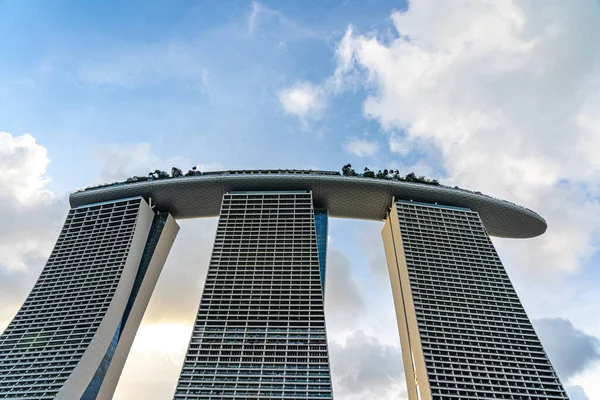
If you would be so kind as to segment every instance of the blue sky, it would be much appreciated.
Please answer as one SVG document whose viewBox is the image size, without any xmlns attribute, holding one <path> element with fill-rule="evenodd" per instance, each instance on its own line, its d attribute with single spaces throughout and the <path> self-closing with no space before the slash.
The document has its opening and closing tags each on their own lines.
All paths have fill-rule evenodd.
<svg viewBox="0 0 600 400">
<path fill-rule="evenodd" d="M 202 169 L 299 168 L 338 170 L 349 161 L 354 167 L 395 168 L 439 179 L 444 183 L 477 190 L 530 207 L 546 218 L 550 227 L 545 235 L 531 240 L 493 240 L 515 285 L 573 399 L 599 399 L 600 348 L 598 241 L 600 222 L 600 95 L 600 56 L 596 49 L 600 34 L 600 5 L 594 0 L 537 2 L 415 1 L 410 3 L 386 1 L 244 1 L 96 2 L 54 1 L 38 2 L 0 1 L 0 205 L 0 328 L 8 324 L 38 276 L 68 210 L 66 196 L 71 190 L 154 170 L 197 165 Z M 405 392 L 398 341 L 380 234 L 381 225 L 375 222 L 331 220 L 327 303 L 328 323 L 336 397 L 346 399 L 404 398 Z M 124 400 L 140 384 L 147 389 L 146 398 L 168 398 L 174 387 L 198 301 L 212 243 L 215 221 L 183 221 L 181 233 L 161 277 L 127 364 L 116 397 Z"/>
<path fill-rule="evenodd" d="M 227 168 L 262 168 L 287 165 L 336 169 L 352 158 L 338 151 L 339 157 L 332 157 L 331 149 L 339 149 L 349 132 L 378 134 L 378 127 L 361 116 L 361 93 L 346 93 L 339 101 L 339 110 L 324 116 L 317 127 L 293 123 L 279 106 L 278 91 L 298 80 L 323 80 L 336 65 L 332 52 L 350 21 L 366 31 L 386 26 L 389 10 L 398 6 L 373 1 L 366 16 L 361 2 L 344 5 L 328 2 L 316 3 L 308 8 L 293 2 L 279 4 L 277 10 L 267 3 L 174 2 L 121 6 L 117 3 L 88 4 L 71 2 L 47 3 L 26 9 L 18 2 L 5 2 L 0 16 L 4 39 L 0 44 L 0 52 L 5 55 L 0 71 L 3 77 L 0 105 L 3 129 L 9 132 L 29 132 L 52 153 L 59 154 L 48 167 L 48 174 L 55 177 L 70 172 L 74 179 L 66 185 L 54 178 L 51 188 L 60 191 L 89 183 L 89 172 L 99 169 L 90 150 L 107 143 L 127 145 L 150 141 L 153 152 L 167 159 L 173 157 L 185 159 L 188 163 L 219 164 Z M 74 172 L 70 166 L 75 163 L 82 167 Z"/>
</svg>

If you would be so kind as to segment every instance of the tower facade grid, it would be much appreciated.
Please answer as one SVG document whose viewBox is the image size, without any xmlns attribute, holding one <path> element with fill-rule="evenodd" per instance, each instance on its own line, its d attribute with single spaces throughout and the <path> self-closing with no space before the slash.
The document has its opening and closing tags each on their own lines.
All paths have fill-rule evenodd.
<svg viewBox="0 0 600 400">
<path fill-rule="evenodd" d="M 321 280 L 312 197 L 310 192 L 286 192 L 229 193 L 224 196 L 212 255 L 207 277 L 191 339 L 174 399 L 275 398 L 322 399 L 332 398 L 332 394 L 325 326 Z"/>
<path fill-rule="evenodd" d="M 135 231 L 141 198 L 94 206 L 71 209 L 55 246 L 41 275 L 21 309 L 0 338 L 0 398 L 54 399 L 83 355 L 95 334 L 109 306 L 120 279 Z"/>
<path fill-rule="evenodd" d="M 70 210 L 56 243 L 40 276 L 20 310 L 0 337 L 0 398 L 13 399 L 106 399 L 111 398 L 131 343 L 152 290 L 177 231 L 175 222 L 167 213 L 155 214 L 142 197 L 131 198 L 81 206 Z M 163 235 L 166 226 L 168 233 Z"/>
<path fill-rule="evenodd" d="M 568 399 L 566 394 L 534 330 L 486 231 L 477 213 L 468 209 L 412 202 L 398 201 L 393 205 L 383 232 L 397 314 L 410 399 L 481 399 L 485 398 L 530 400 L 535 399 Z"/>
</svg>

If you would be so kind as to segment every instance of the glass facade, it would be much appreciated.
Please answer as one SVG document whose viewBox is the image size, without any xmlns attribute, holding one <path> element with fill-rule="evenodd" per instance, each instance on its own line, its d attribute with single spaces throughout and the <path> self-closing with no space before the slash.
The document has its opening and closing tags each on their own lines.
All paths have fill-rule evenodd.
<svg viewBox="0 0 600 400">
<path fill-rule="evenodd" d="M 122 322 L 120 322 L 108 348 L 90 383 L 81 398 L 81 400 L 96 400 L 98 394 L 100 390 L 111 361 L 117 347 L 121 332 Z"/>
<path fill-rule="evenodd" d="M 323 295 L 325 295 L 326 262 L 327 254 L 328 230 L 328 211 L 321 209 L 315 209 L 314 214 L 318 253 L 320 269 L 321 284 L 323 291 Z"/>
<path fill-rule="evenodd" d="M 140 262 L 136 276 L 129 299 L 121 320 L 119 324 L 107 351 L 87 388 L 81 398 L 81 400 L 95 400 L 102 385 L 104 378 L 109 367 L 120 338 L 122 328 L 126 323 L 140 287 L 144 279 L 147 270 L 161 235 L 169 214 L 167 213 L 157 213 L 154 218 L 152 224 Z"/>
</svg>

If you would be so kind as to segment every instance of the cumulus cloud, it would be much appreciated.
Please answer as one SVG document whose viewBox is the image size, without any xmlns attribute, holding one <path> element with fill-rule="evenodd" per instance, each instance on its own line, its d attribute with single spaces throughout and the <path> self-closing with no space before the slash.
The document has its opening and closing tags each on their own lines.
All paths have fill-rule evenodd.
<svg viewBox="0 0 600 400">
<path fill-rule="evenodd" d="M 67 212 L 66 199 L 55 200 L 53 194 L 45 186 L 51 181 L 45 174 L 46 167 L 50 161 L 46 148 L 36 142 L 35 138 L 28 134 L 17 136 L 1 131 L 0 136 L 0 222 L 0 296 L 0 330 L 2 332 L 19 308 L 39 274 L 60 230 L 61 220 Z"/>
<path fill-rule="evenodd" d="M 363 312 L 365 307 L 362 296 L 356 283 L 353 279 L 350 267 L 350 262 L 346 256 L 336 249 L 328 248 L 325 305 L 328 318 L 328 325 L 337 326 L 346 326 Z"/>
<path fill-rule="evenodd" d="M 574 386 L 567 386 L 566 389 L 569 395 L 570 400 L 590 400 L 589 398 L 581 386 L 576 385 Z"/>
<path fill-rule="evenodd" d="M 379 149 L 379 145 L 377 141 L 358 138 L 354 137 L 344 144 L 344 148 L 347 153 L 361 157 L 373 156 L 377 153 Z"/>
<path fill-rule="evenodd" d="M 393 13 L 391 18 L 396 37 L 383 38 L 374 34 L 358 34 L 350 27 L 338 46 L 335 79 L 354 78 L 359 74 L 369 95 L 364 102 L 364 115 L 376 120 L 390 133 L 392 150 L 402 154 L 413 148 L 423 151 L 432 163 L 441 163 L 447 183 L 480 190 L 524 204 L 540 212 L 549 222 L 548 233 L 529 245 L 528 254 L 533 265 L 574 271 L 597 250 L 592 240 L 600 225 L 600 205 L 596 197 L 600 166 L 595 149 L 600 141 L 600 90 L 600 73 L 597 68 L 598 55 L 590 38 L 600 34 L 600 8 L 592 0 L 583 2 L 576 7 L 559 1 L 546 2 L 542 5 L 531 3 L 462 1 L 444 2 L 422 1 L 411 3 L 407 11 Z"/>
<path fill-rule="evenodd" d="M 325 107 L 325 95 L 323 89 L 308 82 L 299 82 L 288 88 L 285 88 L 279 92 L 278 96 L 280 102 L 286 113 L 297 116 L 302 119 L 313 118 L 318 118 L 320 111 Z"/>
<path fill-rule="evenodd" d="M 401 354 L 399 348 L 382 344 L 375 338 L 367 335 L 362 331 L 357 331 L 349 335 L 343 343 L 330 343 L 330 355 L 334 389 L 336 396 L 348 399 L 378 400 L 383 399 L 399 399 L 408 398 L 404 386 L 404 374 Z"/>
<path fill-rule="evenodd" d="M 0 132 L 0 186 L 0 196 L 17 201 L 22 204 L 30 205 L 52 198 L 52 193 L 42 188 L 51 180 L 44 174 L 49 161 L 46 148 L 38 144 L 30 134 L 25 134 L 21 136 L 14 136 L 7 132 Z"/>
<path fill-rule="evenodd" d="M 559 376 L 563 382 L 567 382 L 569 379 L 582 372 L 591 365 L 600 361 L 600 340 L 575 328 L 569 320 L 561 318 L 542 318 L 533 321 L 537 332 L 552 363 Z"/>
<path fill-rule="evenodd" d="M 360 235 L 360 244 L 362 252 L 368 257 L 368 262 L 369 272 L 375 277 L 384 279 L 386 285 L 388 285 L 389 277 L 385 255 L 381 233 L 383 227 L 381 223 L 367 223 L 365 222 Z"/>
<path fill-rule="evenodd" d="M 32 260 L 48 254 L 59 231 L 52 230 L 57 226 L 56 216 L 64 205 L 53 201 L 53 194 L 44 187 L 51 181 L 45 174 L 46 167 L 50 161 L 45 147 L 39 145 L 31 135 L 14 136 L 9 133 L 0 132 L 0 219 L 3 223 L 0 227 L 0 268 L 25 270 L 29 267 L 27 260 Z"/>
<path fill-rule="evenodd" d="M 413 148 L 413 146 L 406 138 L 396 134 L 391 134 L 389 141 L 389 147 L 391 152 L 396 153 L 402 155 L 408 155 Z"/>
</svg>

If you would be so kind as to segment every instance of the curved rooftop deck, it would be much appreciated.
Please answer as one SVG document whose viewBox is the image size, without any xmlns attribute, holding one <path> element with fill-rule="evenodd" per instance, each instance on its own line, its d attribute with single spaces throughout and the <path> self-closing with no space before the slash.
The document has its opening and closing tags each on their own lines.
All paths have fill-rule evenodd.
<svg viewBox="0 0 600 400">
<path fill-rule="evenodd" d="M 460 189 L 401 181 L 360 177 L 345 177 L 334 172 L 318 171 L 294 171 L 274 173 L 260 173 L 248 171 L 208 173 L 198 176 L 184 177 L 114 185 L 88 189 L 70 194 L 71 207 L 137 196 L 148 198 L 162 210 L 168 211 L 177 219 L 212 217 L 219 215 L 223 193 L 234 191 L 300 190 L 312 190 L 316 207 L 328 209 L 330 217 L 376 220 L 384 220 L 393 199 L 406 200 L 468 208 L 478 212 L 487 229 L 489 235 L 508 238 L 529 238 L 543 234 L 547 227 L 545 220 L 535 212 L 507 201 Z"/>
</svg>

